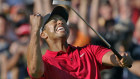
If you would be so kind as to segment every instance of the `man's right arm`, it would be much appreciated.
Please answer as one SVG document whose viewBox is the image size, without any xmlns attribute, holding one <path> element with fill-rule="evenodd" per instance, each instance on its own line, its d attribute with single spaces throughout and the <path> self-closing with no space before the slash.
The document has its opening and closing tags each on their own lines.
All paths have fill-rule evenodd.
<svg viewBox="0 0 140 79">
<path fill-rule="evenodd" d="M 40 48 L 40 42 L 39 44 L 40 40 L 40 32 L 39 32 L 41 25 L 41 16 L 39 15 L 40 16 L 35 15 L 31 15 L 30 17 L 31 31 L 31 37 L 27 52 L 27 61 L 28 71 L 30 75 L 34 78 L 39 78 L 43 75 L 44 71 L 44 64 L 42 58 L 42 56 Z"/>
</svg>

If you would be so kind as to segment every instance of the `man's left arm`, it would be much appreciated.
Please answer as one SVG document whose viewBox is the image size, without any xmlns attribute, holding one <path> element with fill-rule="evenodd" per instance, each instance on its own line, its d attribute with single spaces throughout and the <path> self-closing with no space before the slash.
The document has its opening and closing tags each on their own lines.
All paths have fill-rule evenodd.
<svg viewBox="0 0 140 79">
<path fill-rule="evenodd" d="M 102 60 L 103 65 L 110 66 L 114 66 L 127 67 L 132 64 L 133 60 L 130 55 L 127 54 L 129 53 L 122 52 L 120 53 L 122 57 L 122 58 L 120 61 L 118 58 L 112 51 L 107 52 L 103 57 Z"/>
</svg>

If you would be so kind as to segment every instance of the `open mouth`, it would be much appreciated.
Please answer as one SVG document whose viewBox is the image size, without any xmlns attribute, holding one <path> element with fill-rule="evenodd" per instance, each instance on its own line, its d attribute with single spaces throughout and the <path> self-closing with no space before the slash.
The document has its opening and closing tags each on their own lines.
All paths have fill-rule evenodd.
<svg viewBox="0 0 140 79">
<path fill-rule="evenodd" d="M 64 27 L 58 27 L 56 31 L 58 32 L 59 31 L 65 31 Z"/>
</svg>

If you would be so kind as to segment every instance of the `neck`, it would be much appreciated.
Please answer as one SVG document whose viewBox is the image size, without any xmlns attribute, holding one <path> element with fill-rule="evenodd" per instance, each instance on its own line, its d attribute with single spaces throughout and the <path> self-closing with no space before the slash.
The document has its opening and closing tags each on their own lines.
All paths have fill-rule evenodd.
<svg viewBox="0 0 140 79">
<path fill-rule="evenodd" d="M 66 52 L 68 45 L 66 41 L 65 42 L 61 40 L 56 40 L 58 41 L 48 42 L 49 48 L 49 50 L 54 51 L 62 51 Z"/>
</svg>

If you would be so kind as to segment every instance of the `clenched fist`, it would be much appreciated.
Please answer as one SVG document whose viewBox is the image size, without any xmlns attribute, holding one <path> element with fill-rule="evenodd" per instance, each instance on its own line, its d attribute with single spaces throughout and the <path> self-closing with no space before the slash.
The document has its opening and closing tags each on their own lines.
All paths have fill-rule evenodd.
<svg viewBox="0 0 140 79">
<path fill-rule="evenodd" d="M 30 20 L 31 28 L 31 32 L 39 32 L 39 31 L 41 27 L 42 20 L 42 16 L 39 14 L 32 14 L 34 15 L 30 15 Z"/>
<path fill-rule="evenodd" d="M 132 66 L 133 60 L 129 54 L 127 53 L 122 52 L 120 53 L 122 57 L 122 59 L 120 61 L 116 56 L 118 63 L 119 61 L 119 65 L 122 67 L 129 67 L 131 64 Z"/>
</svg>

